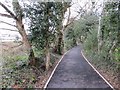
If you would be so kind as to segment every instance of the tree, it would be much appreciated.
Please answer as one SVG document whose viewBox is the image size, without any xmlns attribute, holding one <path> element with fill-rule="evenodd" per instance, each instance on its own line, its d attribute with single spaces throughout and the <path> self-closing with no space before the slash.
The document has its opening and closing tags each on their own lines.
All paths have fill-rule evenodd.
<svg viewBox="0 0 120 90">
<path fill-rule="evenodd" d="M 55 41 L 55 37 L 59 34 L 56 33 L 60 33 L 60 29 L 62 28 L 62 18 L 61 14 L 64 14 L 60 12 L 62 11 L 62 10 L 61 6 L 62 8 L 62 3 L 60 2 L 55 3 L 53 2 L 41 2 L 43 3 L 36 2 L 36 4 L 32 4 L 35 6 L 28 6 L 29 8 L 27 11 L 27 16 L 30 20 L 31 21 L 30 24 L 30 31 L 32 35 L 32 36 L 31 40 L 34 46 L 39 50 L 44 50 L 46 55 L 46 70 L 50 69 L 49 68 L 50 62 L 50 50 L 51 44 Z"/>
<path fill-rule="evenodd" d="M 65 44 L 65 50 L 69 49 L 77 45 L 77 35 L 75 33 L 75 28 L 74 28 L 77 21 L 78 20 L 75 21 L 67 27 L 64 31 L 65 35 L 64 33 L 64 40 L 65 38 L 64 42 L 65 40 L 64 46 Z M 71 19 L 72 21 L 72 18 Z M 80 34 L 80 33 L 79 32 L 79 34 Z"/>
<path fill-rule="evenodd" d="M 119 45 L 118 41 L 119 43 L 119 38 L 118 40 L 119 36 L 119 28 L 118 30 L 119 24 L 118 26 L 119 22 L 119 19 L 118 21 L 119 16 L 118 12 L 119 12 L 117 9 L 119 5 L 119 3 L 117 2 L 113 2 L 111 3 L 107 3 L 105 6 L 105 13 L 103 18 L 102 29 L 103 33 L 104 37 L 103 35 L 103 40 L 108 40 L 109 42 L 110 47 L 109 45 L 110 49 L 109 47 L 109 52 L 111 55 L 113 50 L 114 52 L 115 48 Z"/>
<path fill-rule="evenodd" d="M 109 2 L 105 3 L 104 12 L 103 16 L 101 20 L 101 32 L 102 36 L 101 36 L 103 43 L 100 50 L 101 53 L 106 53 L 102 56 L 99 57 L 104 57 L 105 61 L 106 59 L 107 65 L 110 68 L 112 68 L 112 72 L 113 71 L 118 74 L 115 75 L 119 75 L 116 77 L 118 77 L 118 81 L 120 76 L 119 70 L 120 71 L 120 47 L 119 49 L 120 45 L 120 30 L 119 26 L 120 22 L 119 23 L 120 19 L 119 21 L 120 13 L 119 15 L 120 10 L 119 12 L 120 8 L 120 2 L 119 0 L 115 2 Z"/>
<path fill-rule="evenodd" d="M 26 30 L 25 32 L 23 21 L 22 23 L 23 17 L 23 12 L 21 7 L 18 1 L 18 0 L 13 1 L 15 0 L 12 1 L 14 12 L 14 13 L 8 9 L 5 5 L 0 2 L 0 5 L 6 10 L 8 14 L 3 14 L 1 13 L 0 15 L 5 17 L 12 18 L 16 21 L 16 26 L 15 26 L 18 30 L 18 31 L 22 37 L 22 41 L 28 52 L 29 56 L 29 58 L 31 65 L 34 65 L 35 64 L 35 60 L 33 59 L 35 59 L 33 51 L 30 43 L 27 37 Z"/>
<path fill-rule="evenodd" d="M 81 18 L 73 22 L 73 24 L 72 28 L 74 32 L 74 37 L 75 35 L 76 40 L 79 40 L 79 42 L 85 42 L 86 38 L 87 40 L 88 34 L 91 34 L 92 32 L 92 31 L 98 23 L 98 16 L 93 14 L 92 16 L 90 11 L 89 13 L 85 13 Z"/>
<path fill-rule="evenodd" d="M 57 35 L 56 36 L 57 38 L 56 39 L 57 40 L 57 43 L 56 43 L 54 48 L 56 49 L 56 53 L 58 53 L 58 54 L 62 54 L 64 51 L 63 49 L 64 49 L 64 31 L 66 27 L 68 26 L 68 24 L 70 24 L 71 22 L 69 22 L 69 18 L 70 18 L 70 7 L 71 5 L 70 4 L 71 4 L 71 2 L 63 2 L 62 4 L 61 2 L 56 3 L 57 4 L 57 8 L 56 8 L 56 14 L 58 14 L 58 19 L 59 19 L 59 22 L 57 23 Z M 69 16 L 68 17 L 67 23 L 66 26 L 63 25 L 63 21 L 64 21 L 64 15 L 65 15 L 65 13 L 67 11 L 67 8 L 69 8 Z M 69 23 L 68 22 L 69 22 Z"/>
</svg>

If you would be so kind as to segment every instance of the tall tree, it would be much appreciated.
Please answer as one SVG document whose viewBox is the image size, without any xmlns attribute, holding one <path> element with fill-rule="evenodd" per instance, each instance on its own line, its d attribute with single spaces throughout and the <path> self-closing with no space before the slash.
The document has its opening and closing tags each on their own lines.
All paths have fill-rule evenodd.
<svg viewBox="0 0 120 90">
<path fill-rule="evenodd" d="M 70 8 L 71 5 L 70 4 L 71 4 L 71 2 L 64 2 L 62 3 L 62 2 L 55 3 L 57 4 L 57 8 L 56 8 L 56 14 L 58 14 L 58 19 L 59 19 L 58 25 L 57 25 L 57 31 L 58 33 L 57 33 L 57 42 L 55 46 L 56 51 L 58 54 L 62 54 L 64 51 L 63 49 L 64 49 L 64 40 L 63 39 L 64 39 L 64 30 L 65 30 L 65 28 L 67 27 L 69 21 L 70 16 L 68 16 L 68 22 L 67 22 L 66 26 L 63 25 L 63 22 L 65 18 L 64 18 L 64 16 L 68 8 Z M 70 15 L 70 11 L 69 11 L 69 15 Z M 69 9 L 70 10 L 70 9 Z M 70 23 L 69 24 L 70 24 Z"/>
<path fill-rule="evenodd" d="M 31 40 L 33 44 L 36 48 L 40 50 L 44 50 L 46 52 L 43 54 L 46 54 L 46 70 L 50 69 L 49 68 L 50 62 L 50 52 L 51 42 L 52 44 L 55 39 L 55 36 L 58 31 L 57 32 L 58 28 L 58 24 L 60 27 L 62 23 L 60 22 L 63 22 L 59 20 L 61 20 L 59 16 L 60 13 L 57 10 L 61 11 L 58 8 L 59 3 L 58 5 L 58 3 L 48 2 L 41 2 L 43 3 L 36 2 L 36 4 L 32 4 L 35 6 L 29 6 L 29 10 L 28 11 L 27 16 L 30 20 L 31 21 L 30 24 L 30 29 L 32 36 Z"/>
<path fill-rule="evenodd" d="M 119 55 L 120 51 L 120 38 L 119 40 L 120 36 L 120 19 L 119 21 L 120 15 L 120 2 L 119 0 L 115 2 L 108 2 L 105 4 L 105 8 L 103 9 L 105 9 L 105 13 L 103 17 L 102 30 L 104 31 L 104 35 L 103 39 L 104 41 L 104 45 L 105 43 L 107 47 L 105 47 L 109 49 L 106 51 L 107 55 L 106 58 L 110 63 L 114 63 L 116 64 L 118 76 L 118 80 L 119 80 L 120 72 L 119 74 L 120 68 L 120 53 Z"/>
<path fill-rule="evenodd" d="M 24 25 L 22 19 L 23 21 L 23 12 L 18 0 L 14 0 L 12 1 L 14 12 L 14 13 L 10 10 L 2 3 L 0 1 L 0 5 L 6 10 L 8 14 L 0 14 L 2 16 L 8 17 L 9 18 L 13 18 L 16 22 L 16 27 L 18 30 L 18 31 L 22 37 L 22 41 L 28 52 L 29 56 L 29 58 L 31 65 L 34 65 L 35 64 L 35 60 L 33 59 L 35 59 L 33 51 L 30 43 L 27 37 L 26 31 L 25 30 Z"/>
</svg>

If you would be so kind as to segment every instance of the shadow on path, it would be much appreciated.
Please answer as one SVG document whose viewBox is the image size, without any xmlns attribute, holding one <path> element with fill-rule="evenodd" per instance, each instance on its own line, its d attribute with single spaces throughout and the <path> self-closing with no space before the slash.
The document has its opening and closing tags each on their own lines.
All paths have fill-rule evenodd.
<svg viewBox="0 0 120 90">
<path fill-rule="evenodd" d="M 78 90 L 112 90 L 106 83 L 93 69 L 84 59 L 81 53 L 81 51 L 80 46 L 78 46 L 72 49 L 65 55 L 60 63 L 57 68 L 53 76 L 47 86 L 47 90 L 51 90 L 49 89 L 55 90 L 52 88 L 64 88 L 66 90 L 67 88 L 71 89 L 69 88 L 76 88 Z"/>
</svg>

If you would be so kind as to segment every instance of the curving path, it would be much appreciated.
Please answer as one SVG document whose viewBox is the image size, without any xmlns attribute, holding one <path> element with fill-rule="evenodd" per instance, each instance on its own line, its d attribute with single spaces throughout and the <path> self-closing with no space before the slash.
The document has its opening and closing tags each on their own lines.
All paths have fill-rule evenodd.
<svg viewBox="0 0 120 90">
<path fill-rule="evenodd" d="M 78 90 L 112 90 L 108 84 L 96 73 L 90 65 L 86 62 L 81 53 L 81 51 L 80 46 L 78 46 L 72 49 L 65 55 L 60 63 L 57 68 L 53 76 L 47 86 L 46 90 L 55 90 L 52 88 L 56 88 L 58 89 L 62 88 L 62 90 L 64 89 L 66 90 L 67 88 L 71 89 L 69 88 L 76 88 Z"/>
</svg>

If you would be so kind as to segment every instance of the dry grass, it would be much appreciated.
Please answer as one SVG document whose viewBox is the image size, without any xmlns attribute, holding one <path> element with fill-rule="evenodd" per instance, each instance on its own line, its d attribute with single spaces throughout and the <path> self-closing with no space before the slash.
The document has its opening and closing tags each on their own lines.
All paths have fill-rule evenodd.
<svg viewBox="0 0 120 90">
<path fill-rule="evenodd" d="M 0 76 L 4 76 L 2 78 L 2 82 L 0 82 L 0 86 L 1 84 L 3 88 L 4 87 L 10 86 L 11 83 L 9 82 L 15 82 L 15 80 L 11 78 L 12 76 L 16 76 L 20 74 L 21 73 L 18 73 L 15 75 L 14 72 L 18 72 L 17 71 L 13 69 L 17 66 L 16 63 L 17 62 L 20 60 L 22 61 L 23 60 L 24 62 L 25 58 L 27 62 L 27 54 L 24 47 L 21 45 L 22 46 L 17 46 L 21 43 L 15 42 L 1 42 L 0 45 L 0 50 L 1 48 L 0 53 L 0 61 L 1 67 L 2 71 L 1 69 L 2 72 L 0 74 L 3 74 Z M 8 71 L 13 71 L 13 73 L 11 73 Z M 9 76 L 9 80 L 8 78 Z"/>
<path fill-rule="evenodd" d="M 1 50 L 0 53 L 2 53 L 3 58 L 4 56 L 13 55 L 22 55 L 26 54 L 25 48 L 21 45 L 22 46 L 17 46 L 21 43 L 9 42 L 2 42 L 1 44 L 0 42 L 0 46 Z"/>
<path fill-rule="evenodd" d="M 61 58 L 60 57 L 56 55 L 54 56 L 51 55 L 51 62 L 53 62 L 54 66 L 53 64 L 49 72 L 45 72 L 41 67 L 41 61 L 44 60 L 44 57 L 39 55 L 39 59 L 40 58 L 38 62 L 39 66 L 38 64 L 39 67 L 35 67 L 27 66 L 29 65 L 25 63 L 27 62 L 28 64 L 28 61 L 26 57 L 27 57 L 27 54 L 24 47 L 22 46 L 17 47 L 13 48 L 12 47 L 19 45 L 19 43 L 11 42 L 3 42 L 5 43 L 0 43 L 0 48 L 1 58 L 5 59 L 4 60 L 3 66 L 2 70 L 3 68 L 2 76 L 1 74 L 0 77 L 1 75 L 2 77 L 2 82 L 0 82 L 1 87 L 4 88 L 10 88 L 16 86 L 17 83 L 17 87 L 33 88 L 34 87 L 43 87 L 51 72 L 56 64 L 56 61 L 60 59 L 57 58 Z M 16 68 L 16 62 L 18 62 L 21 61 L 24 63 L 24 66 L 21 66 Z M 40 54 L 40 51 L 39 52 Z M 55 57 L 56 56 L 58 57 Z"/>
</svg>

